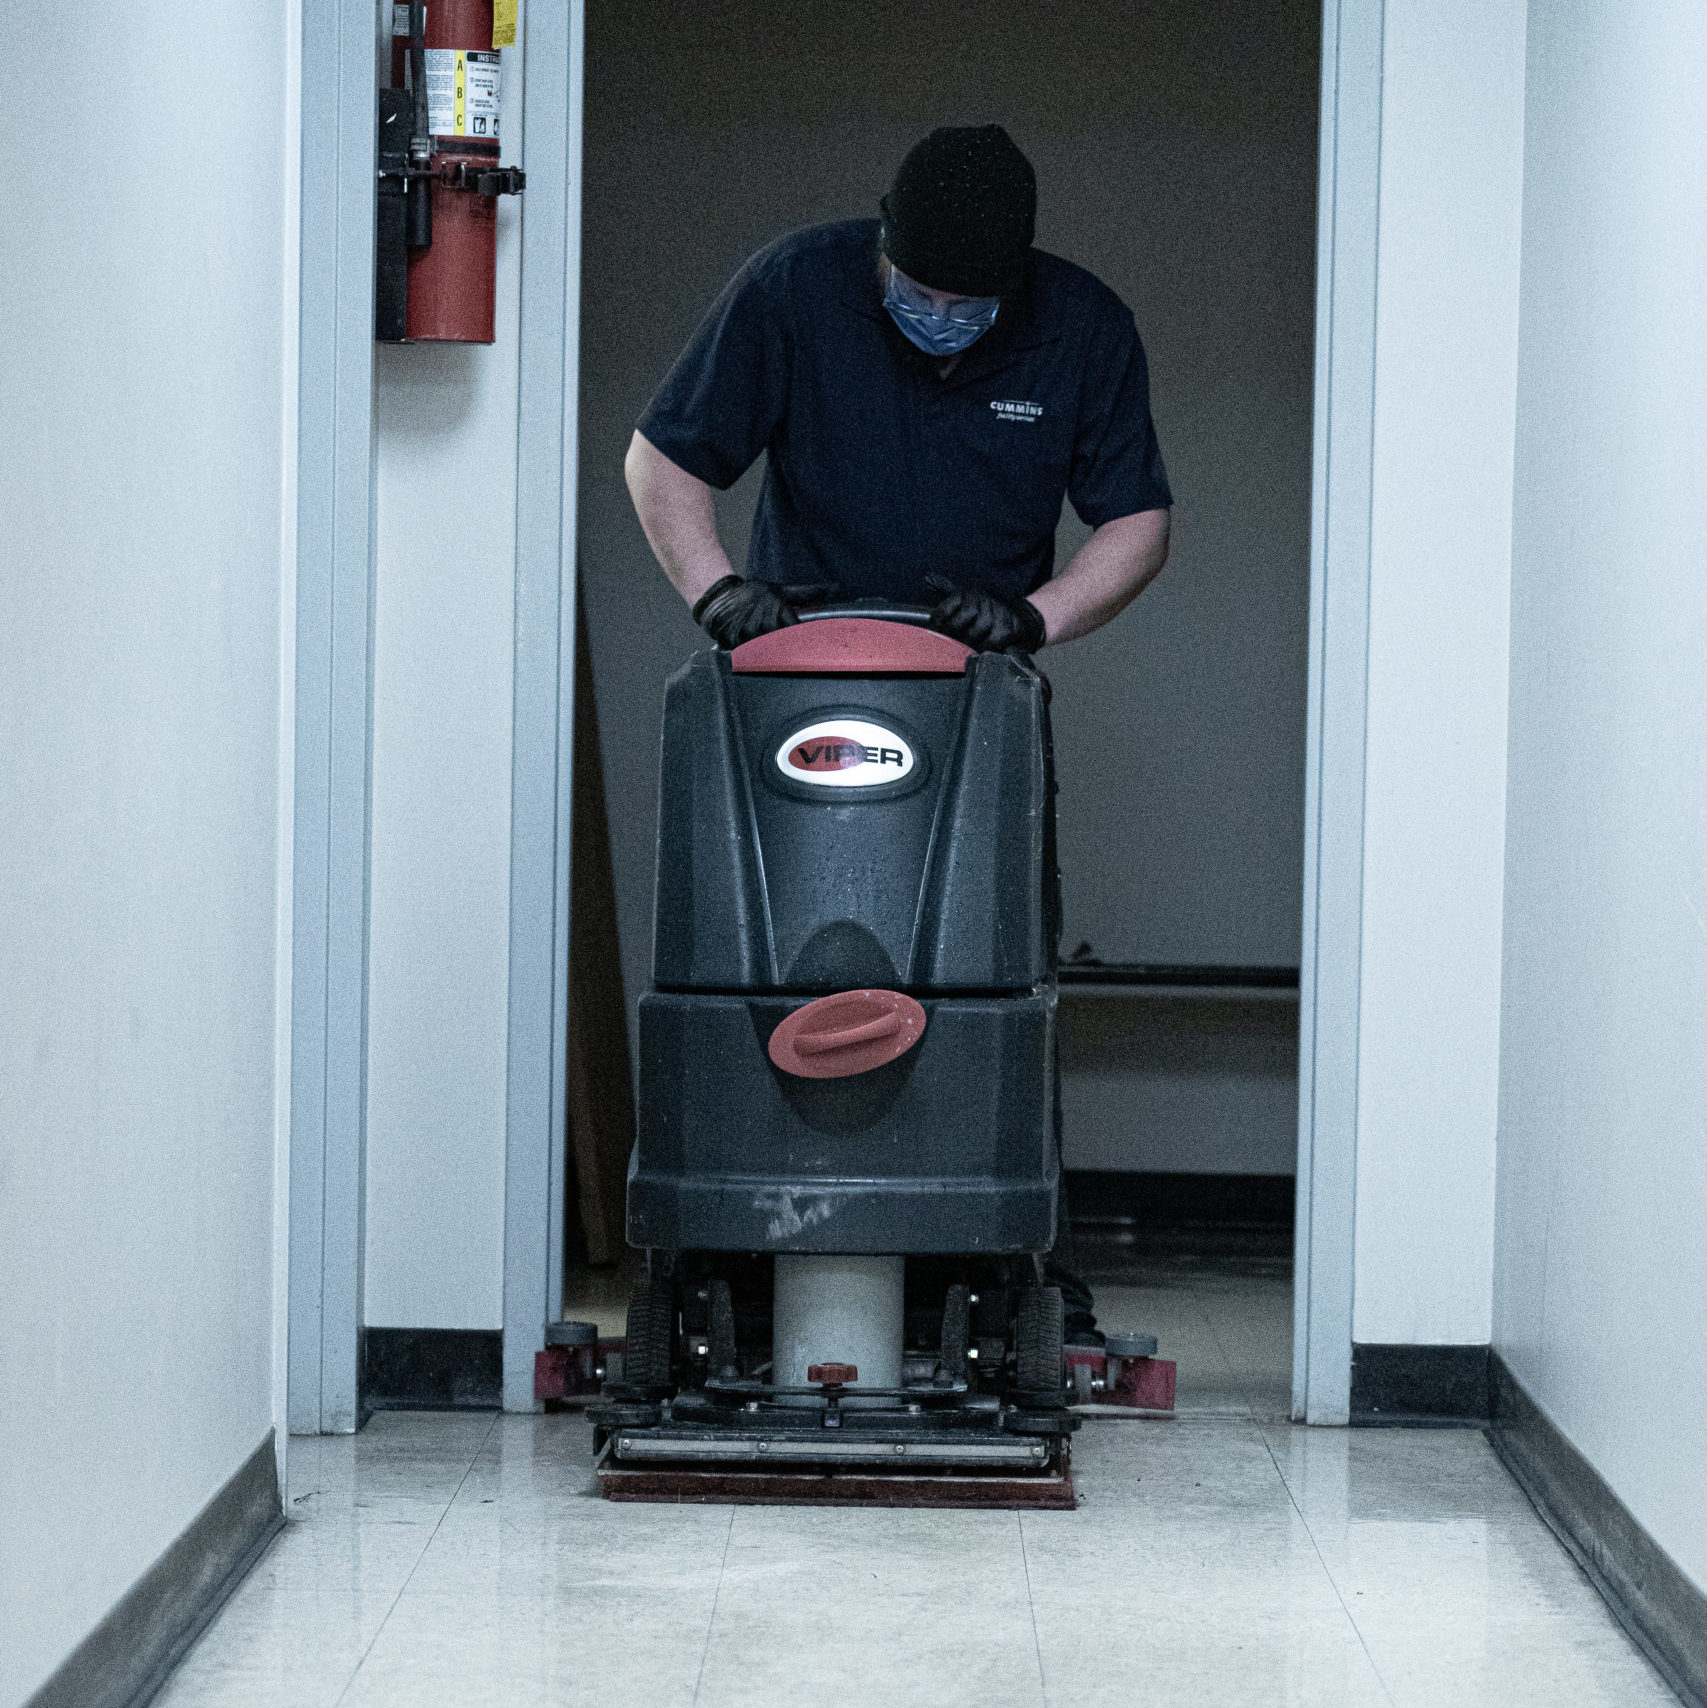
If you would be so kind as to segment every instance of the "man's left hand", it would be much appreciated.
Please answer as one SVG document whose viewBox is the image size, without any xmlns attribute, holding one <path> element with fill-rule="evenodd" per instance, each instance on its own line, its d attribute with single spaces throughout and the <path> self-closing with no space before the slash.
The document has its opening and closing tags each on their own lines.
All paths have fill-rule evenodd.
<svg viewBox="0 0 1707 1708">
<path fill-rule="evenodd" d="M 980 652 L 1021 651 L 1032 654 L 1043 646 L 1048 635 L 1043 615 L 1024 597 L 1009 602 L 982 590 L 962 588 L 940 576 L 930 575 L 924 579 L 925 588 L 937 598 L 931 613 L 931 626 Z"/>
</svg>

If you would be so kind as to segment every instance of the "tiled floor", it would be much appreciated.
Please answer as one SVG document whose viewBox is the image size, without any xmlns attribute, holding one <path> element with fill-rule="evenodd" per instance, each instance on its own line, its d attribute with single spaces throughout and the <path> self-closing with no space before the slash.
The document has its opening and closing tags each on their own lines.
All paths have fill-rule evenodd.
<svg viewBox="0 0 1707 1708">
<path fill-rule="evenodd" d="M 1156 1334 L 1160 1353 L 1178 1364 L 1176 1407 L 1180 1420 L 1228 1417 L 1284 1421 L 1290 1414 L 1292 1345 L 1292 1286 L 1288 1265 L 1187 1264 L 1175 1260 L 1100 1269 L 1087 1264 L 1086 1277 L 1094 1287 L 1099 1321 L 1104 1328 Z"/>
<path fill-rule="evenodd" d="M 589 1428 L 578 1416 L 380 1414 L 360 1436 L 292 1441 L 290 1525 L 167 1686 L 162 1705 L 410 1705 L 861 1705 L 1180 1704 L 1184 1708 L 1396 1705 L 1400 1708 L 1677 1708 L 1475 1431 L 1308 1431 L 1285 1423 L 1290 1284 L 1283 1277 L 1156 1271 L 1098 1291 L 1105 1320 L 1155 1328 L 1182 1365 L 1177 1422 L 1088 1420 L 1074 1448 L 1081 1509 L 1062 1515 L 609 1505 L 592 1493 Z"/>
</svg>

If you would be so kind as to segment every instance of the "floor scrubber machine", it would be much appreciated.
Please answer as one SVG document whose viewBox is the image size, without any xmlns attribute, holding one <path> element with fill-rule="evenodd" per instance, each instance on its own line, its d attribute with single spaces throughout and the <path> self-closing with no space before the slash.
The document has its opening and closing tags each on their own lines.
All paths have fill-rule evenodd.
<svg viewBox="0 0 1707 1708">
<path fill-rule="evenodd" d="M 1057 1215 L 1059 1160 L 1053 1106 L 1057 908 L 1045 680 L 1024 657 L 978 653 L 926 626 L 926 612 L 865 604 L 830 609 L 733 649 L 698 652 L 667 684 L 663 733 L 653 990 L 640 1001 L 639 1129 L 628 1184 L 628 1241 L 647 1253 L 647 1275 L 632 1295 L 622 1358 L 592 1412 L 602 1492 L 625 1499 L 1071 1507 L 1072 1374 L 1064 1358 L 1061 1292 L 1043 1280 Z"/>
</svg>

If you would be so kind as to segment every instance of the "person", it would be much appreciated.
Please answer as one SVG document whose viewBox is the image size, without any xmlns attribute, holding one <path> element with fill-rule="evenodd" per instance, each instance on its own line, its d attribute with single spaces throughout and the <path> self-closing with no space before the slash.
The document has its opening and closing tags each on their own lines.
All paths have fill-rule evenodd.
<svg viewBox="0 0 1707 1708">
<path fill-rule="evenodd" d="M 642 530 L 665 573 L 714 642 L 726 649 L 798 620 L 798 610 L 827 599 L 871 596 L 930 607 L 932 625 L 978 650 L 1035 651 L 1086 635 L 1116 617 L 1162 569 L 1167 557 L 1172 499 L 1150 411 L 1147 359 L 1129 308 L 1088 271 L 1035 247 L 1036 181 L 1032 165 L 1000 125 L 937 128 L 905 155 L 876 218 L 832 222 L 787 234 L 748 259 L 715 302 L 636 425 L 624 470 Z M 717 535 L 711 492 L 728 488 L 764 453 L 767 459 L 744 574 L 736 573 Z M 1071 1272 L 1059 1242 L 1053 1276 L 1063 1287 L 1069 1339 L 1096 1339 L 1090 1294 Z M 1094 531 L 1065 568 L 1055 573 L 1055 534 L 1064 499 Z"/>
</svg>

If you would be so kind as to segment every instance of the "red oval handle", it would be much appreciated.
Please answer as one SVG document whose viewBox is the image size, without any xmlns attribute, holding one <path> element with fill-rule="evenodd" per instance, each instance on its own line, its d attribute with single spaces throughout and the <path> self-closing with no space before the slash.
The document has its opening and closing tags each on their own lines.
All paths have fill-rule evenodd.
<svg viewBox="0 0 1707 1708">
<path fill-rule="evenodd" d="M 794 1051 L 800 1055 L 819 1055 L 891 1035 L 901 1027 L 900 1013 L 891 1011 L 863 1024 L 819 1033 L 800 1033 L 794 1040 Z"/>
<path fill-rule="evenodd" d="M 916 999 L 892 990 L 852 988 L 810 1001 L 788 1013 L 774 1028 L 765 1049 L 772 1064 L 781 1071 L 808 1080 L 840 1079 L 872 1071 L 901 1057 L 917 1043 L 927 1027 L 928 1013 Z"/>
</svg>

